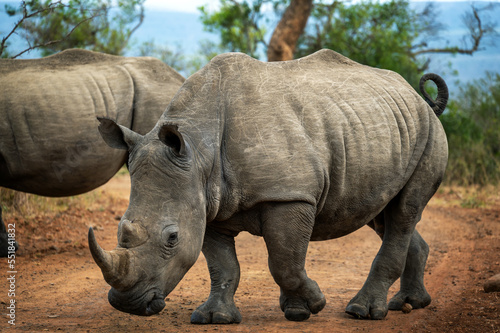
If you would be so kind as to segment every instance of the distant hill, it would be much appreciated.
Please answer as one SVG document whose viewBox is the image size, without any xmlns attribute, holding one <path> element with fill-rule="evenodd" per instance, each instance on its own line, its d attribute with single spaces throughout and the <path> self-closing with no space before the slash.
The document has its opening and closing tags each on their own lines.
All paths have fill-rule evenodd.
<svg viewBox="0 0 500 333">
<path fill-rule="evenodd" d="M 199 41 L 205 39 L 217 41 L 218 36 L 205 32 L 197 14 L 170 12 L 158 10 L 146 10 L 146 17 L 144 22 L 133 36 L 133 41 L 139 44 L 145 41 L 153 41 L 158 44 L 165 44 L 179 49 L 186 54 L 195 54 L 198 50 Z M 465 55 L 433 54 L 431 63 L 430 70 L 443 75 L 451 87 L 451 91 L 456 91 L 455 81 L 467 82 L 483 75 L 486 70 L 500 72 L 500 38 L 496 45 L 486 45 L 484 50 L 479 51 L 472 56 Z M 460 45 L 462 36 L 467 32 L 461 18 L 465 12 L 470 11 L 470 2 L 439 2 L 437 6 L 439 13 L 438 19 L 446 28 L 441 35 L 439 41 L 428 44 L 432 46 L 443 46 L 447 44 L 454 45 Z M 0 1 L 0 36 L 4 36 L 13 26 L 15 19 L 7 17 L 3 8 L 5 1 Z M 23 41 L 18 38 L 13 41 L 13 49 L 21 49 L 25 47 Z M 500 17 L 500 5 L 490 14 L 491 17 Z M 426 4 L 422 2 L 413 2 L 412 6 L 417 9 L 421 9 Z M 451 69 L 459 71 L 458 77 L 452 76 L 447 63 L 451 63 Z M 37 52 L 32 52 L 24 58 L 34 58 L 39 56 Z M 138 55 L 133 47 L 127 55 Z M 16 5 L 20 2 L 9 2 Z"/>
</svg>

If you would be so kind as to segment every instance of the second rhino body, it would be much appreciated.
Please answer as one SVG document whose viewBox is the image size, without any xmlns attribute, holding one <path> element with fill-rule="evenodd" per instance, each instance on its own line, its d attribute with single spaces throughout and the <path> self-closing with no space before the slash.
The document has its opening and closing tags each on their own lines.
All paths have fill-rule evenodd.
<svg viewBox="0 0 500 333">
<path fill-rule="evenodd" d="M 0 186 L 16 190 L 45 196 L 56 197 L 76 195 L 95 189 L 106 182 L 120 169 L 127 159 L 128 152 L 110 149 L 102 140 L 97 129 L 96 116 L 106 116 L 126 127 L 143 134 L 150 131 L 184 81 L 183 77 L 174 70 L 157 59 L 146 57 L 123 57 L 77 49 L 70 49 L 48 57 L 37 59 L 0 59 Z M 3 222 L 0 204 L 0 258 L 8 255 L 7 231 Z"/>
</svg>

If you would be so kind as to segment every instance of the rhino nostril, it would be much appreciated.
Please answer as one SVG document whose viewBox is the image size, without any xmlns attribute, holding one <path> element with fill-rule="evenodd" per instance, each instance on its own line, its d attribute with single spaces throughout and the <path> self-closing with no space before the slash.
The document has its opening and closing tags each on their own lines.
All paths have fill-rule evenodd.
<svg viewBox="0 0 500 333">
<path fill-rule="evenodd" d="M 162 298 L 155 298 L 147 305 L 146 314 L 147 315 L 151 315 L 159 313 L 166 305 L 164 299 Z"/>
</svg>

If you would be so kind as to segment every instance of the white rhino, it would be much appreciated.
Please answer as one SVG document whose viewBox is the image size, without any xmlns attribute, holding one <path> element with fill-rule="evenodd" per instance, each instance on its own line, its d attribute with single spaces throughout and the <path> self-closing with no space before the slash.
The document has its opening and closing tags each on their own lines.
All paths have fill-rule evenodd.
<svg viewBox="0 0 500 333">
<path fill-rule="evenodd" d="M 443 111 L 448 99 L 446 84 L 437 75 L 425 75 L 421 81 L 432 80 L 438 85 L 438 99 L 427 104 L 399 74 L 361 65 L 330 50 L 323 50 L 304 58 L 287 62 L 263 63 L 242 54 L 219 55 L 200 71 L 188 78 L 154 128 L 145 136 L 107 119 L 101 119 L 100 130 L 105 141 L 112 147 L 128 150 L 132 186 L 129 206 L 118 227 L 118 247 L 107 252 L 97 245 L 93 231 L 89 230 L 90 249 L 106 280 L 112 287 L 108 295 L 110 303 L 119 310 L 141 315 L 150 315 L 161 311 L 165 304 L 164 299 L 175 287 L 203 250 L 212 280 L 209 299 L 193 312 L 192 323 L 233 323 L 242 320 L 233 298 L 239 282 L 240 272 L 235 250 L 234 236 L 243 231 L 264 237 L 268 251 L 270 272 L 281 289 L 280 305 L 288 320 L 305 320 L 325 307 L 325 298 L 315 281 L 307 277 L 305 259 L 309 242 L 341 237 L 369 224 L 382 236 L 383 242 L 364 286 L 348 305 L 346 311 L 356 317 L 382 319 L 390 309 L 401 309 L 405 302 L 416 308 L 427 307 L 431 299 L 424 286 L 423 277 L 429 247 L 415 229 L 424 208 L 440 184 L 446 167 L 448 153 L 446 136 L 437 115 Z M 401 276 L 401 289 L 388 304 L 387 299 L 388 288 Z"/>
<path fill-rule="evenodd" d="M 145 57 L 134 58 L 114 56 L 78 49 L 71 49 L 42 59 L 22 60 L 0 59 L 0 186 L 40 195 L 56 197 L 80 194 L 94 189 L 108 181 L 126 161 L 128 153 L 109 148 L 102 140 L 97 129 L 96 116 L 105 116 L 115 120 L 119 124 L 143 134 L 147 133 L 154 125 L 184 81 L 183 77 L 174 70 L 157 59 Z M 0 256 L 5 256 L 7 251 L 5 228 L 0 212 Z"/>
</svg>

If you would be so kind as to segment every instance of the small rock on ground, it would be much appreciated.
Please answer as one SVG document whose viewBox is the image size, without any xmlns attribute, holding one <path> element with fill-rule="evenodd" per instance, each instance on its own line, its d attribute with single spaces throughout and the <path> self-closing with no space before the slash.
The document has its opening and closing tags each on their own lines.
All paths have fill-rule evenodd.
<svg viewBox="0 0 500 333">
<path fill-rule="evenodd" d="M 489 292 L 500 292 L 500 274 L 497 274 L 487 280 L 484 284 L 484 291 L 488 293 Z"/>
</svg>

